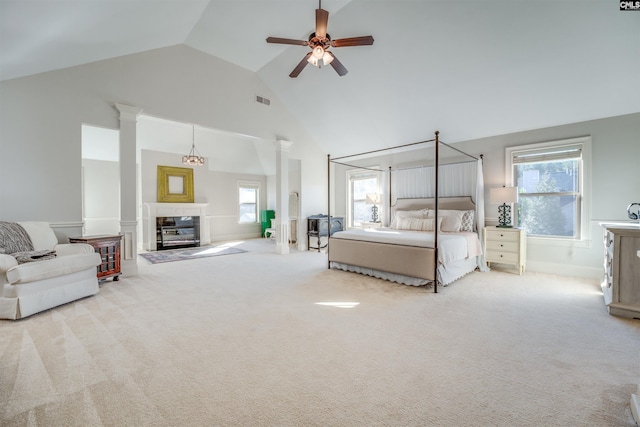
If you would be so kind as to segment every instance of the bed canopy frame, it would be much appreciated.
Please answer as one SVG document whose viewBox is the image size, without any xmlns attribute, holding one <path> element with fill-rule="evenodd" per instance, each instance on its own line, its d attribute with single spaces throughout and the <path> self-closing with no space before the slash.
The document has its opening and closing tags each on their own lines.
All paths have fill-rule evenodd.
<svg viewBox="0 0 640 427">
<path fill-rule="evenodd" d="M 476 161 L 484 159 L 481 153 L 479 158 L 443 142 L 439 138 L 439 131 L 435 131 L 433 139 L 416 142 L 359 153 L 332 158 L 330 154 L 327 155 L 327 213 L 329 224 L 331 224 L 331 163 L 354 168 L 379 172 L 388 172 L 385 170 L 344 163 L 343 160 L 351 159 L 357 157 L 387 152 L 426 144 L 433 143 L 434 155 L 434 169 L 435 173 L 434 186 L 434 204 L 435 212 L 434 223 L 438 224 L 439 177 L 440 157 L 440 145 L 447 147 L 459 153 Z M 438 293 L 438 231 L 434 232 L 434 293 Z M 390 213 L 393 201 L 391 177 L 392 167 L 388 166 L 389 177 L 388 184 L 388 193 L 389 211 Z M 328 269 L 332 268 L 329 258 L 330 244 L 327 244 L 327 249 Z M 398 171 L 418 168 L 414 167 L 395 169 Z"/>
</svg>

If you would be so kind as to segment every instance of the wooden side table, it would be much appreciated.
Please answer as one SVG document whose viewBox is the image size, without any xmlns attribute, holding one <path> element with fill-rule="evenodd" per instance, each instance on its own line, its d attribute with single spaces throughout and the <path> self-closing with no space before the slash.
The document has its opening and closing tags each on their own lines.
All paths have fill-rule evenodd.
<svg viewBox="0 0 640 427">
<path fill-rule="evenodd" d="M 507 228 L 492 226 L 488 226 L 484 228 L 485 251 L 485 255 L 488 266 L 491 262 L 515 265 L 520 275 L 525 272 L 526 262 L 526 230 L 518 228 Z"/>
<path fill-rule="evenodd" d="M 97 277 L 100 282 L 111 277 L 113 281 L 118 281 L 121 274 L 121 243 L 122 235 L 94 235 L 92 236 L 72 237 L 68 238 L 70 243 L 85 243 L 93 246 L 96 252 L 101 256 L 102 262 L 97 268 Z"/>
</svg>

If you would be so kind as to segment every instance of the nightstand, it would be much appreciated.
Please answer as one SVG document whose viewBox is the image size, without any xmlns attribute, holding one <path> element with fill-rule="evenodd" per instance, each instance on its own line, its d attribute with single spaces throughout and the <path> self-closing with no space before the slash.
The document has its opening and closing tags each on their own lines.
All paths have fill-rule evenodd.
<svg viewBox="0 0 640 427">
<path fill-rule="evenodd" d="M 518 228 L 505 228 L 493 226 L 488 226 L 484 228 L 485 257 L 488 265 L 492 262 L 513 265 L 518 269 L 519 274 L 524 273 L 526 264 L 526 230 Z"/>
<path fill-rule="evenodd" d="M 361 222 L 361 228 L 364 229 L 374 228 L 378 228 L 382 227 L 382 223 L 380 222 Z"/>
</svg>

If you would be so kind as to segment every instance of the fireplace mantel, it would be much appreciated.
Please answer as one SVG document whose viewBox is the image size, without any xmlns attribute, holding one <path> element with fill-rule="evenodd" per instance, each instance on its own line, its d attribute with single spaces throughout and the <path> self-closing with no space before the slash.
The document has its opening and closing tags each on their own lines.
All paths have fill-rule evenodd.
<svg viewBox="0 0 640 427">
<path fill-rule="evenodd" d="M 200 239 L 201 245 L 205 245 L 211 242 L 208 222 L 206 218 L 206 210 L 209 203 L 144 203 L 145 207 L 145 214 L 147 222 L 147 232 L 148 240 L 145 244 L 145 249 L 153 251 L 157 250 L 156 239 L 156 217 L 185 216 L 196 216 L 200 217 Z"/>
</svg>

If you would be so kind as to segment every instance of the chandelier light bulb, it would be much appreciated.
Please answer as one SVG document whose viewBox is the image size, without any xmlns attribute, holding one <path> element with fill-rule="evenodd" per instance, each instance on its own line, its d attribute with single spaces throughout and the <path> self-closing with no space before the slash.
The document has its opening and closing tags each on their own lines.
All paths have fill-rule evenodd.
<svg viewBox="0 0 640 427">
<path fill-rule="evenodd" d="M 334 58 L 332 55 L 325 51 L 322 59 L 323 65 L 328 65 L 332 62 Z"/>
<path fill-rule="evenodd" d="M 324 50 L 321 46 L 318 46 L 313 49 L 313 56 L 318 60 L 322 59 L 324 55 L 325 51 Z"/>
</svg>

